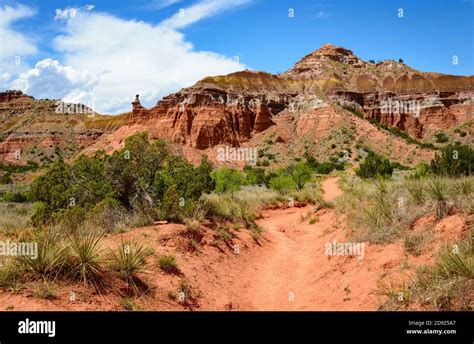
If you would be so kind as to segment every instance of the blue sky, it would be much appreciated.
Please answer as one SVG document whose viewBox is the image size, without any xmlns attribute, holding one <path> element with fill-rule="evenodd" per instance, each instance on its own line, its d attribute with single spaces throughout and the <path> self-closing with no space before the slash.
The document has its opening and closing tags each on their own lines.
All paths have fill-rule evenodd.
<svg viewBox="0 0 474 344">
<path fill-rule="evenodd" d="M 139 92 L 145 105 L 152 106 L 158 98 L 192 84 L 206 75 L 223 74 L 246 68 L 276 73 L 285 71 L 301 58 L 326 43 L 344 46 L 364 60 L 404 59 L 405 63 L 417 69 L 459 75 L 474 75 L 474 2 L 470 0 L 365 0 L 361 1 L 341 0 L 186 0 L 88 1 L 17 1 L 1 0 L 0 13 L 0 55 L 2 88 L 19 88 L 36 97 L 59 98 L 87 103 L 103 112 L 116 113 L 128 110 L 130 99 Z"/>
</svg>

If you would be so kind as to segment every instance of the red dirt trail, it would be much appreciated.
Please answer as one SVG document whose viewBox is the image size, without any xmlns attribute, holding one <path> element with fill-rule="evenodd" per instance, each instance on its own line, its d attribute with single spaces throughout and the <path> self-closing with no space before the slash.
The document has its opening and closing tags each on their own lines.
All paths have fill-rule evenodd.
<svg viewBox="0 0 474 344">
<path fill-rule="evenodd" d="M 240 282 L 232 287 L 238 299 L 232 302 L 235 308 L 245 310 L 315 310 L 376 309 L 373 296 L 369 294 L 375 285 L 367 275 L 359 276 L 362 263 L 354 257 L 329 257 L 325 255 L 325 244 L 335 239 L 340 242 L 344 240 L 337 217 L 332 209 L 319 210 L 302 222 L 301 216 L 312 212 L 310 207 L 266 211 L 258 224 L 265 229 L 264 236 L 267 241 L 251 259 L 247 259 L 247 267 L 238 280 Z M 338 178 L 329 178 L 322 183 L 325 201 L 331 201 L 342 194 L 342 190 L 337 186 Z M 309 218 L 320 218 L 315 224 L 309 224 Z"/>
</svg>

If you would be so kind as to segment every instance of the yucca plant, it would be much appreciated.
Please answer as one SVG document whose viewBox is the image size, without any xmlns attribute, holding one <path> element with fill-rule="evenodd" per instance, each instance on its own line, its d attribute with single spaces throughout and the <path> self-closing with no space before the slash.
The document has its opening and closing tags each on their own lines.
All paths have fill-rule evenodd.
<svg viewBox="0 0 474 344">
<path fill-rule="evenodd" d="M 84 235 L 77 235 L 72 238 L 70 245 L 69 258 L 73 275 L 80 278 L 85 284 L 89 283 L 98 284 L 104 275 L 103 265 L 104 261 L 103 251 L 101 247 L 101 241 L 104 235 L 103 233 L 96 233 L 92 232 Z"/>
<path fill-rule="evenodd" d="M 437 265 L 439 270 L 446 275 L 451 276 L 460 276 L 468 278 L 474 278 L 474 261 L 471 256 L 462 252 L 454 252 L 447 248 L 443 250 L 438 259 Z"/>
<path fill-rule="evenodd" d="M 141 282 L 137 275 L 140 273 L 146 271 L 147 258 L 153 254 L 152 250 L 139 243 L 130 241 L 123 241 L 116 250 L 111 252 L 108 257 L 110 261 L 111 268 L 116 271 L 121 279 L 125 280 L 128 284 L 136 289 L 137 287 L 137 282 Z"/>
<path fill-rule="evenodd" d="M 42 277 L 43 279 L 47 279 L 57 275 L 62 272 L 67 260 L 66 251 L 64 247 L 62 247 L 61 242 L 56 234 L 48 233 L 40 236 L 36 242 L 37 244 L 37 257 L 27 256 L 19 256 L 18 259 L 23 264 L 27 271 L 35 277 Z"/>
<path fill-rule="evenodd" d="M 448 200 L 449 188 L 446 182 L 441 179 L 436 178 L 432 180 L 428 183 L 428 191 L 430 195 L 436 202 L 436 216 L 437 220 L 441 220 L 443 218 L 447 215 L 449 211 Z"/>
</svg>

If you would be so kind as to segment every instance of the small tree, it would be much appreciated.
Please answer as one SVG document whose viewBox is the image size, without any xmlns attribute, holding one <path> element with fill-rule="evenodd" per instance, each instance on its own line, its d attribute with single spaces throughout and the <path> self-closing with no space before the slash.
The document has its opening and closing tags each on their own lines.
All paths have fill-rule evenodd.
<svg viewBox="0 0 474 344">
<path fill-rule="evenodd" d="M 269 186 L 270 188 L 278 191 L 284 194 L 296 188 L 296 185 L 291 176 L 287 175 L 284 170 L 281 170 L 272 177 L 269 182 Z"/>
<path fill-rule="evenodd" d="M 301 161 L 290 167 L 289 168 L 288 172 L 291 177 L 295 183 L 298 190 L 302 189 L 306 183 L 307 182 L 311 179 L 311 172 L 312 172 L 310 168 L 305 162 Z"/>
<path fill-rule="evenodd" d="M 437 154 L 431 162 L 431 167 L 434 173 L 438 175 L 446 175 L 454 177 L 465 175 L 470 176 L 474 168 L 474 150 L 466 145 L 449 145 L 442 149 L 441 154 Z"/>
<path fill-rule="evenodd" d="M 243 178 L 239 171 L 225 167 L 224 167 L 211 174 L 216 184 L 216 188 L 215 191 L 219 193 L 228 192 L 232 193 L 239 190 L 243 182 Z"/>
<path fill-rule="evenodd" d="M 243 170 L 245 174 L 245 182 L 244 180 L 245 185 L 256 185 L 265 183 L 266 180 L 265 171 L 263 168 L 254 168 L 250 166 L 245 166 Z"/>
<path fill-rule="evenodd" d="M 393 171 L 393 167 L 391 165 L 389 160 L 381 156 L 374 153 L 374 152 L 370 151 L 364 161 L 360 165 L 358 169 L 356 169 L 356 173 L 359 177 L 364 178 L 373 178 L 377 176 L 387 177 L 392 175 Z"/>
</svg>

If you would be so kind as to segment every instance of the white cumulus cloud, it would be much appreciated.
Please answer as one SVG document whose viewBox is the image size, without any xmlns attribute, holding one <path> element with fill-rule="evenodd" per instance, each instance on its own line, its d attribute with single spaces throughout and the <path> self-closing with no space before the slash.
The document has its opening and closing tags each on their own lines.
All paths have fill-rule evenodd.
<svg viewBox="0 0 474 344">
<path fill-rule="evenodd" d="M 13 81 L 12 85 L 14 89 L 19 89 L 28 94 L 32 94 L 39 98 L 71 98 L 70 94 L 81 94 L 84 96 L 80 100 L 89 101 L 91 96 L 93 88 L 96 84 L 98 80 L 84 71 L 78 71 L 70 66 L 63 66 L 57 60 L 53 60 L 48 58 L 40 61 L 36 63 L 35 67 L 21 74 L 17 79 Z"/>
<path fill-rule="evenodd" d="M 59 61 L 48 59 L 38 62 L 36 66 L 13 81 L 14 86 L 35 97 L 60 98 L 66 101 L 81 102 L 93 107 L 97 112 L 114 114 L 132 110 L 130 103 L 138 92 L 144 106 L 153 106 L 161 97 L 193 84 L 206 76 L 227 74 L 239 70 L 246 69 L 244 65 L 233 59 L 210 51 L 198 51 L 177 29 L 208 16 L 247 2 L 249 0 L 204 0 L 184 10 L 192 17 L 186 23 L 175 21 L 174 16 L 157 25 L 135 20 L 127 20 L 105 13 L 91 11 L 83 7 L 71 13 L 71 8 L 56 12 L 57 18 L 66 23 L 60 34 L 53 40 L 53 47 L 61 57 Z M 200 14 L 196 9 L 199 4 L 208 10 L 208 14 Z"/>
<path fill-rule="evenodd" d="M 35 9 L 22 5 L 9 6 L 5 5 L 0 8 L 0 73 L 5 74 L 5 73 L 12 74 L 17 73 L 27 68 L 27 66 L 23 63 L 24 57 L 35 54 L 38 50 L 34 42 L 25 35 L 12 29 L 11 25 L 15 22 L 20 20 L 34 16 L 36 13 Z"/>
</svg>

